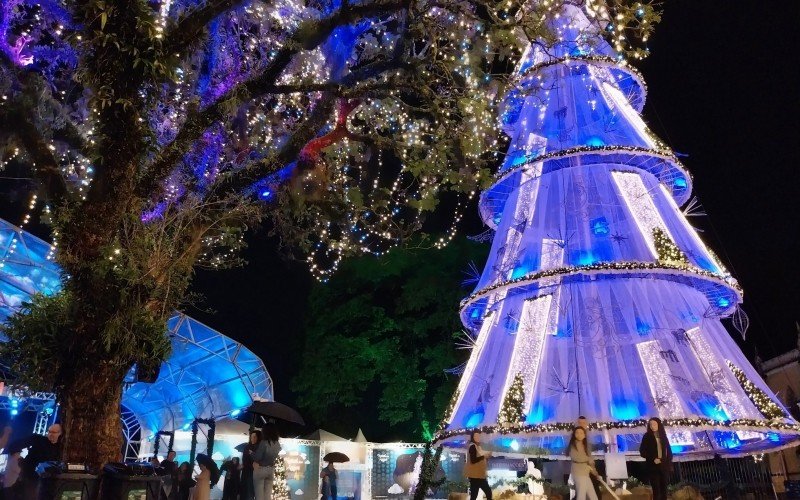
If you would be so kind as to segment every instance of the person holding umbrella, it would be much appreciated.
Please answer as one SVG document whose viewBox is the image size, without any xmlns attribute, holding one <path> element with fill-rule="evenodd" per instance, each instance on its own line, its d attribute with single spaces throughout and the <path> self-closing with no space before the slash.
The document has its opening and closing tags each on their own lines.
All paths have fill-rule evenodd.
<svg viewBox="0 0 800 500">
<path fill-rule="evenodd" d="M 200 468 L 200 473 L 194 478 L 197 482 L 193 490 L 192 500 L 210 500 L 210 494 L 211 486 L 216 485 L 220 476 L 219 470 L 215 462 L 207 454 L 198 454 L 196 460 Z"/>
<path fill-rule="evenodd" d="M 274 468 L 275 462 L 281 449 L 277 429 L 273 423 L 263 425 L 261 433 L 263 438 L 254 451 L 251 452 L 253 464 L 253 483 L 256 500 L 271 500 L 275 469 Z"/>
<path fill-rule="evenodd" d="M 262 435 L 260 430 L 252 430 L 249 435 L 249 440 L 242 452 L 242 471 L 240 487 L 240 500 L 253 500 L 255 495 L 253 477 L 253 454 L 258 447 L 262 440 Z"/>
<path fill-rule="evenodd" d="M 320 474 L 321 484 L 321 500 L 336 500 L 338 492 L 337 489 L 337 485 L 338 473 L 334 465 L 335 462 L 346 462 L 350 460 L 345 454 L 338 452 L 327 453 L 322 459 L 328 463 L 326 467 L 322 469 Z"/>
</svg>

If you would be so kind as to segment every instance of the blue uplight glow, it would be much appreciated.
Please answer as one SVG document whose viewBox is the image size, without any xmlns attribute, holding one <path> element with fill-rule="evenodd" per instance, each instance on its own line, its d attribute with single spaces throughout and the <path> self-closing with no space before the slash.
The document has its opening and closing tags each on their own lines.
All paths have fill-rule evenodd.
<svg viewBox="0 0 800 500">
<path fill-rule="evenodd" d="M 571 258 L 571 262 L 575 265 L 583 266 L 586 265 L 591 265 L 597 262 L 597 260 L 594 255 L 591 251 L 585 251 L 581 250 L 581 251 L 572 252 Z"/>
<path fill-rule="evenodd" d="M 233 410 L 230 414 L 231 417 L 235 417 L 241 414 L 241 410 L 239 409 L 235 409 L 237 410 Z"/>
<path fill-rule="evenodd" d="M 633 401 L 623 399 L 615 400 L 611 404 L 610 410 L 613 417 L 619 420 L 632 420 L 642 416 L 642 409 L 643 405 Z"/>
<path fill-rule="evenodd" d="M 484 414 L 483 410 L 477 410 L 469 415 L 466 420 L 465 427 L 470 428 L 479 426 L 483 422 Z"/>
<path fill-rule="evenodd" d="M 600 147 L 605 145 L 605 143 L 602 138 L 596 136 L 592 136 L 588 138 L 587 138 L 585 142 L 586 147 L 587 146 L 594 147 Z"/>
<path fill-rule="evenodd" d="M 721 408 L 716 398 L 710 397 L 704 397 L 697 402 L 701 412 L 709 418 L 720 421 L 727 421 L 729 418 L 725 411 Z"/>
<path fill-rule="evenodd" d="M 539 424 L 552 417 L 553 413 L 553 409 L 544 405 L 540 402 L 537 402 L 531 412 L 526 419 L 526 423 L 533 424 Z"/>
<path fill-rule="evenodd" d="M 684 189 L 688 187 L 688 185 L 686 179 L 682 177 L 679 177 L 674 180 L 673 185 L 675 188 Z"/>
<path fill-rule="evenodd" d="M 652 330 L 652 326 L 647 323 L 637 316 L 635 320 L 636 322 L 636 326 L 637 332 L 641 335 L 646 335 Z"/>
<path fill-rule="evenodd" d="M 730 306 L 730 301 L 729 299 L 724 297 L 719 297 L 721 298 L 717 299 L 717 304 L 719 307 L 726 308 Z"/>
</svg>

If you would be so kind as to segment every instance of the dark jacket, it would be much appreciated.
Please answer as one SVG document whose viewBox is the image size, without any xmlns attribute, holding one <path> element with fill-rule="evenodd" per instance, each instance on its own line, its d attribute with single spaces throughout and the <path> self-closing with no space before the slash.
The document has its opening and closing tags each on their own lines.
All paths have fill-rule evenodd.
<svg viewBox="0 0 800 500">
<path fill-rule="evenodd" d="M 62 444 L 60 439 L 56 444 L 51 443 L 47 437 L 40 435 L 33 435 L 24 440 L 23 447 L 29 447 L 28 454 L 22 461 L 21 474 L 28 479 L 37 479 L 36 467 L 42 462 L 57 461 L 61 460 Z"/>
<path fill-rule="evenodd" d="M 646 432 L 642 439 L 640 447 L 640 454 L 645 460 L 648 466 L 654 468 L 663 468 L 670 469 L 673 457 L 670 445 L 668 440 L 664 434 L 661 435 L 662 456 L 660 465 L 655 463 L 658 453 L 656 440 L 653 432 Z"/>
</svg>

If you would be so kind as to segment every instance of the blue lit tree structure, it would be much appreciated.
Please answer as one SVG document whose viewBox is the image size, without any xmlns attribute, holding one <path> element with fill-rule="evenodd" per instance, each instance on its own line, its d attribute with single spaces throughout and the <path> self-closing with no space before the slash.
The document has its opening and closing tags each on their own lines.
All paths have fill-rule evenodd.
<svg viewBox="0 0 800 500">
<path fill-rule="evenodd" d="M 665 421 L 676 453 L 735 455 L 782 446 L 796 437 L 800 429 L 761 380 L 720 322 L 735 312 L 743 296 L 736 281 L 701 240 L 678 207 L 690 199 L 691 177 L 669 148 L 652 135 L 640 117 L 646 90 L 642 79 L 598 34 L 616 29 L 602 8 L 588 1 L 588 6 L 567 5 L 551 23 L 556 42 L 532 43 L 517 67 L 515 85 L 506 93 L 501 121 L 511 145 L 493 184 L 481 197 L 480 210 L 485 223 L 496 231 L 488 261 L 475 291 L 461 303 L 461 317 L 474 345 L 438 440 L 457 444 L 473 428 L 488 433 L 494 448 L 549 450 L 552 454 L 562 454 L 568 430 L 582 414 L 593 425 L 595 445 L 606 445 L 611 450 L 635 453 L 648 416 L 659 416 Z M 519 421 L 509 421 L 509 415 L 521 415 Z"/>
<path fill-rule="evenodd" d="M 158 375 L 151 383 L 140 381 L 134 368 L 125 377 L 120 407 L 126 459 L 137 459 L 138 441 L 154 437 L 159 430 L 187 430 L 194 419 L 217 419 L 233 416 L 250 405 L 255 397 L 271 400 L 273 396 L 272 380 L 260 358 L 245 346 L 194 319 L 175 311 L 165 323 L 165 331 L 171 341 L 171 354 L 161 365 Z M 54 260 L 55 247 L 25 231 L 0 219 L 0 345 L 7 340 L 2 334 L 2 327 L 9 317 L 35 294 L 53 295 L 62 287 L 59 277 L 63 273 Z M 54 395 L 40 392 L 33 393 L 15 383 L 15 373 L 3 366 L 4 360 L 0 360 L 2 378 L 13 390 L 0 395 L 0 409 L 15 412 L 40 412 L 50 408 L 52 413 Z M 38 430 L 45 432 L 46 424 Z"/>
</svg>

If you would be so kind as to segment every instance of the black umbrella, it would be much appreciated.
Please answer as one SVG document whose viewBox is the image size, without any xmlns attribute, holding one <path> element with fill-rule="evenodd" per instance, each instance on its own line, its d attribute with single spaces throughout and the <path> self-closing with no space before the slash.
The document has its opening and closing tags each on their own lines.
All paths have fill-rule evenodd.
<svg viewBox="0 0 800 500">
<path fill-rule="evenodd" d="M 247 447 L 249 443 L 245 442 L 238 445 L 234 448 L 235 450 L 243 453 Z"/>
<path fill-rule="evenodd" d="M 305 422 L 299 413 L 289 406 L 279 403 L 271 401 L 256 401 L 244 412 L 240 413 L 237 417 L 241 422 L 250 423 L 255 418 L 261 417 L 263 421 L 277 420 L 304 426 Z"/>
<path fill-rule="evenodd" d="M 211 457 L 205 454 L 201 453 L 196 455 L 196 460 L 198 464 L 203 465 L 210 471 L 211 481 L 211 486 L 215 485 L 219 480 L 221 474 L 219 469 L 217 465 Z"/>
<path fill-rule="evenodd" d="M 349 457 L 343 453 L 339 452 L 332 452 L 327 454 L 323 457 L 323 461 L 328 462 L 341 463 L 350 461 Z"/>
</svg>

